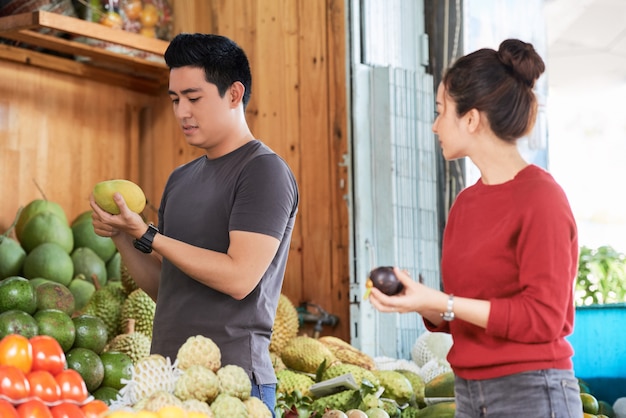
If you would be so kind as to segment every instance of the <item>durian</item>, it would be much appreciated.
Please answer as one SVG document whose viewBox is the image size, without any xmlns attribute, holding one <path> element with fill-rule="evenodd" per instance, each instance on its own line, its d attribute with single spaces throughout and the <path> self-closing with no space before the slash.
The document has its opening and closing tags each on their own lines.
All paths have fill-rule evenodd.
<svg viewBox="0 0 626 418">
<path fill-rule="evenodd" d="M 404 375 L 394 370 L 376 370 L 371 372 L 380 380 L 380 385 L 385 388 L 382 397 L 392 399 L 396 401 L 400 405 L 411 402 L 415 402 L 415 397 L 411 383 Z"/>
<path fill-rule="evenodd" d="M 317 339 L 328 347 L 338 360 L 343 363 L 354 364 L 369 370 L 373 370 L 377 368 L 372 357 L 357 349 L 347 342 L 337 337 L 331 336 L 322 336 Z"/>
<path fill-rule="evenodd" d="M 113 339 L 108 342 L 103 351 L 118 351 L 127 354 L 135 364 L 141 359 L 146 357 L 150 354 L 151 340 L 149 337 L 142 333 L 134 330 L 134 319 L 127 321 L 127 328 L 123 334 L 116 335 Z"/>
<path fill-rule="evenodd" d="M 302 335 L 292 338 L 283 349 L 281 353 L 281 358 L 287 367 L 297 371 L 315 374 L 320 366 L 325 362 L 325 366 L 328 367 L 337 362 L 337 360 L 333 353 L 322 343 L 318 340 L 314 338 Z"/>
<path fill-rule="evenodd" d="M 297 310 L 287 296 L 281 293 L 279 300 L 274 321 L 270 343 L 270 351 L 280 354 L 282 350 L 289 341 L 297 335 L 299 328 L 299 318 Z"/>
<path fill-rule="evenodd" d="M 129 294 L 122 305 L 121 312 L 121 324 L 122 330 L 126 325 L 127 321 L 131 318 L 135 320 L 134 330 L 144 334 L 151 338 L 152 338 L 153 324 L 156 306 L 155 302 L 143 289 L 136 289 Z"/>
<path fill-rule="evenodd" d="M 276 389 L 277 394 L 283 394 L 287 396 L 291 395 L 294 391 L 299 391 L 304 396 L 312 397 L 311 396 L 310 388 L 315 382 L 313 378 L 305 374 L 287 369 L 285 369 L 275 373 L 278 381 Z"/>
<path fill-rule="evenodd" d="M 96 290 L 87 303 L 82 313 L 88 314 L 100 317 L 106 325 L 109 338 L 110 340 L 122 332 L 121 323 L 121 308 L 127 296 L 121 286 L 120 282 L 108 282 L 106 285 Z"/>
<path fill-rule="evenodd" d="M 380 382 L 378 377 L 371 371 L 356 365 L 339 363 L 327 368 L 322 374 L 322 380 L 327 380 L 349 373 L 351 373 L 357 385 L 361 386 L 364 380 L 366 380 L 374 386 L 379 386 Z"/>
<path fill-rule="evenodd" d="M 123 289 L 127 295 L 131 293 L 135 290 L 139 288 L 137 284 L 130 274 L 125 264 L 122 262 L 120 271 L 121 277 L 121 282 Z"/>
<path fill-rule="evenodd" d="M 359 405 L 362 399 L 362 397 L 359 390 L 353 390 L 346 390 L 319 398 L 313 401 L 310 408 L 312 413 L 318 413 L 321 417 L 326 410 L 332 410 L 334 409 L 344 411 L 351 409 L 356 409 Z"/>
<path fill-rule="evenodd" d="M 269 352 L 270 356 L 270 357 L 273 367 L 275 373 L 278 372 L 287 368 L 283 361 L 282 360 L 279 354 L 272 351 Z"/>
</svg>

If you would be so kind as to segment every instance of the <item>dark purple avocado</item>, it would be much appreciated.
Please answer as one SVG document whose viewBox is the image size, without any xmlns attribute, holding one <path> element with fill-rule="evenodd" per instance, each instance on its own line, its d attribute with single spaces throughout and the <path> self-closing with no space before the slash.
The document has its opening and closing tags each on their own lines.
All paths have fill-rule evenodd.
<svg viewBox="0 0 626 418">
<path fill-rule="evenodd" d="M 398 294 L 403 290 L 403 286 L 393 271 L 393 267 L 387 266 L 382 266 L 374 269 L 370 272 L 369 277 L 373 286 L 385 294 L 390 296 Z"/>
</svg>

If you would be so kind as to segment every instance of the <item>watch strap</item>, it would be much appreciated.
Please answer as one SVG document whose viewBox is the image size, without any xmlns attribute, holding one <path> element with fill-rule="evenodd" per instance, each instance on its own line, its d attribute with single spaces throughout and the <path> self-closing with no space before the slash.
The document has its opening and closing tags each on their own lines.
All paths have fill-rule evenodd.
<svg viewBox="0 0 626 418">
<path fill-rule="evenodd" d="M 146 232 L 138 239 L 133 240 L 133 244 L 135 248 L 142 252 L 147 254 L 152 252 L 152 245 L 155 235 L 159 232 L 157 226 L 156 228 L 153 224 L 149 224 Z"/>
</svg>

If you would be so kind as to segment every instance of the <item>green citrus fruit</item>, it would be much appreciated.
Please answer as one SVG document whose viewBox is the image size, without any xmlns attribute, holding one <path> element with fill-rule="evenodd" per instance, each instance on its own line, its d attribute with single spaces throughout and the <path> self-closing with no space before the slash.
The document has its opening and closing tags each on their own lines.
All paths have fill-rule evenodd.
<svg viewBox="0 0 626 418">
<path fill-rule="evenodd" d="M 66 354 L 66 359 L 68 367 L 77 371 L 82 376 L 88 390 L 91 394 L 100 387 L 104 377 L 104 366 L 98 354 L 91 350 L 80 347 L 70 349 Z"/>
<path fill-rule="evenodd" d="M 39 284 L 35 289 L 37 297 L 37 310 L 57 309 L 62 311 L 71 316 L 74 312 L 75 308 L 75 302 L 74 297 L 68 287 L 60 283 L 50 281 Z"/>
<path fill-rule="evenodd" d="M 47 211 L 35 214 L 25 225 L 20 238 L 20 242 L 25 251 L 28 253 L 34 249 L 40 244 L 48 242 L 53 242 L 58 244 L 69 254 L 72 250 L 74 246 L 74 240 L 72 231 L 66 221 L 53 212 Z"/>
<path fill-rule="evenodd" d="M 109 260 L 106 264 L 107 274 L 107 281 L 121 281 L 121 267 L 122 263 L 121 258 L 121 254 L 116 251 L 115 253 Z"/>
<path fill-rule="evenodd" d="M 611 404 L 610 405 L 607 401 L 601 400 L 598 401 L 599 406 L 598 415 L 602 414 L 610 417 L 614 417 L 615 413 Z"/>
<path fill-rule="evenodd" d="M 583 407 L 583 412 L 588 413 L 594 415 L 598 413 L 599 408 L 599 404 L 597 399 L 592 394 L 586 393 L 581 393 L 580 396 L 582 401 Z"/>
<path fill-rule="evenodd" d="M 18 240 L 22 241 L 22 232 L 25 225 L 32 217 L 41 212 L 48 211 L 54 213 L 67 223 L 67 217 L 61 205 L 55 202 L 42 199 L 35 199 L 29 203 L 20 211 L 18 219 L 15 226 L 15 232 Z"/>
<path fill-rule="evenodd" d="M 97 278 L 98 284 L 103 287 L 107 281 L 107 272 L 105 263 L 94 251 L 87 247 L 79 247 L 72 252 L 71 257 L 73 263 L 75 275 L 84 275 L 86 279 L 92 282 L 94 281 L 94 277 Z"/>
<path fill-rule="evenodd" d="M 110 351 L 99 354 L 104 367 L 104 378 L 102 384 L 103 386 L 107 386 L 119 390 L 127 384 L 123 381 L 129 381 L 132 377 L 134 365 L 130 356 L 125 353 L 113 351 Z"/>
<path fill-rule="evenodd" d="M 92 395 L 95 399 L 101 400 L 110 406 L 112 402 L 116 400 L 119 392 L 118 390 L 111 387 L 101 386 L 93 392 Z"/>
<path fill-rule="evenodd" d="M 30 284 L 36 289 L 38 286 L 44 283 L 57 283 L 52 281 L 51 280 L 39 277 L 37 277 L 35 278 L 29 279 Z"/>
<path fill-rule="evenodd" d="M 30 283 L 28 279 L 20 276 L 11 276 L 0 281 L 0 312 L 3 312 L 14 309 L 23 311 L 29 314 L 33 314 L 37 308 L 36 292 Z"/>
<path fill-rule="evenodd" d="M 81 311 L 87 304 L 96 290 L 95 285 L 89 281 L 82 275 L 78 275 L 72 279 L 68 287 L 74 296 L 75 302 L 75 311 Z"/>
<path fill-rule="evenodd" d="M 74 248 L 86 247 L 94 251 L 105 263 L 114 255 L 117 250 L 113 240 L 109 237 L 103 237 L 96 234 L 92 222 L 87 220 L 73 224 L 71 228 L 74 236 Z"/>
<path fill-rule="evenodd" d="M 24 261 L 26 257 L 26 252 L 22 247 L 19 242 L 9 237 L 0 234 L 0 279 L 3 279 L 7 277 L 19 275 L 21 272 Z"/>
<path fill-rule="evenodd" d="M 100 355 L 108 340 L 108 333 L 106 325 L 102 319 L 94 315 L 82 314 L 73 318 L 73 320 L 76 332 L 76 337 L 74 343 L 74 347 L 80 347 L 89 349 Z"/>
<path fill-rule="evenodd" d="M 35 319 L 28 313 L 18 310 L 10 310 L 0 314 L 0 339 L 10 334 L 19 334 L 29 338 L 31 338 L 38 335 L 38 325 Z"/>
<path fill-rule="evenodd" d="M 47 335 L 56 339 L 61 346 L 64 352 L 66 352 L 72 348 L 75 338 L 75 327 L 71 317 L 66 313 L 57 309 L 48 309 L 37 311 L 33 316 L 37 323 L 40 335 Z"/>
<path fill-rule="evenodd" d="M 72 279 L 74 269 L 72 260 L 70 256 L 62 247 L 55 243 L 49 242 L 40 245 L 28 253 L 24 262 L 23 271 L 24 277 L 29 279 L 36 278 L 44 278 L 67 286 Z"/>
<path fill-rule="evenodd" d="M 88 210 L 79 214 L 71 223 L 70 226 L 72 226 L 72 227 L 77 224 L 84 221 L 92 222 L 92 216 L 93 212 L 92 210 Z"/>
</svg>

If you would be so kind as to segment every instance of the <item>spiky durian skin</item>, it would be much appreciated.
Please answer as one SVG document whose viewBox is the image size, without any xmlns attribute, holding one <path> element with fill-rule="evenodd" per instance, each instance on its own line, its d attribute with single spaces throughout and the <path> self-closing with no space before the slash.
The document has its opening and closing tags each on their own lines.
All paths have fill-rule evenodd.
<svg viewBox="0 0 626 418">
<path fill-rule="evenodd" d="M 361 396 L 358 390 L 353 390 L 346 390 L 319 398 L 313 401 L 311 405 L 311 411 L 318 413 L 321 417 L 326 410 L 335 410 L 348 411 L 346 410 L 357 408 L 361 400 Z"/>
<path fill-rule="evenodd" d="M 295 391 L 299 391 L 304 396 L 311 396 L 310 387 L 315 383 L 314 379 L 302 373 L 287 369 L 285 369 L 276 373 L 277 379 L 278 381 L 276 390 L 277 394 L 281 393 L 285 395 L 290 395 Z"/>
<path fill-rule="evenodd" d="M 291 339 L 283 349 L 281 353 L 281 358 L 287 367 L 297 371 L 315 374 L 322 363 L 327 367 L 338 362 L 333 353 L 323 344 L 314 338 L 306 336 L 297 336 Z"/>
<path fill-rule="evenodd" d="M 279 300 L 274 321 L 270 343 L 270 351 L 279 354 L 290 340 L 297 336 L 299 328 L 299 318 L 298 313 L 295 307 L 286 295 L 281 294 Z"/>
<path fill-rule="evenodd" d="M 126 323 L 131 318 L 135 320 L 134 326 L 134 330 L 141 332 L 151 338 L 152 338 L 153 324 L 156 306 L 155 302 L 143 289 L 136 289 L 130 293 L 122 304 L 121 311 L 120 325 L 123 330 Z"/>
<path fill-rule="evenodd" d="M 370 370 L 376 369 L 375 361 L 372 357 L 354 347 L 347 342 L 337 337 L 331 336 L 324 336 L 319 337 L 319 341 L 326 345 L 339 361 L 343 363 L 358 365 L 363 368 Z"/>
</svg>

